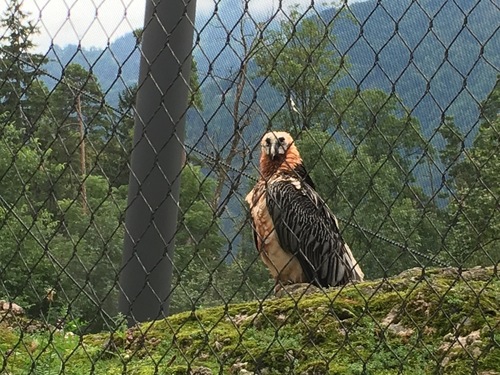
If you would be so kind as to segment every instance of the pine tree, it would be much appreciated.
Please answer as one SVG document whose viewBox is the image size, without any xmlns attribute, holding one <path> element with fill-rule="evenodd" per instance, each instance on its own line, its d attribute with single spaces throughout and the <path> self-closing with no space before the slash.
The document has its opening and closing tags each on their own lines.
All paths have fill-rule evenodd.
<svg viewBox="0 0 500 375">
<path fill-rule="evenodd" d="M 331 20 L 326 21 L 313 15 L 309 17 L 301 14 L 296 5 L 290 9 L 290 15 L 279 22 L 279 29 L 269 28 L 262 28 L 262 40 L 258 45 L 255 54 L 255 61 L 257 65 L 257 75 L 268 80 L 272 87 L 285 97 L 285 103 L 273 117 L 273 122 L 297 135 L 302 130 L 315 127 L 320 127 L 325 130 L 337 114 L 332 105 L 334 98 L 334 87 L 346 73 L 349 66 L 347 59 L 339 54 L 334 48 L 335 38 L 333 34 L 333 28 L 337 18 L 346 17 L 342 12 Z"/>
<path fill-rule="evenodd" d="M 104 95 L 96 77 L 80 65 L 72 63 L 65 67 L 62 78 L 53 91 L 48 102 L 49 106 L 47 113 L 50 121 L 40 132 L 39 136 L 43 146 L 49 146 L 53 148 L 53 156 L 59 163 L 70 163 L 77 171 L 81 143 L 86 142 L 86 164 L 92 167 L 95 163 L 95 154 L 100 153 L 107 120 L 107 110 L 104 104 Z"/>
<path fill-rule="evenodd" d="M 35 46 L 31 38 L 39 31 L 29 18 L 29 14 L 21 10 L 22 0 L 12 0 L 0 20 L 0 24 L 6 32 L 0 37 L 0 113 L 9 113 L 8 119 L 14 122 L 16 126 L 30 132 L 35 125 L 36 119 L 34 115 L 35 111 L 33 107 L 36 100 L 30 100 L 30 96 L 39 95 L 45 92 L 43 83 L 39 79 L 42 74 L 39 68 L 48 60 L 42 55 L 31 52 Z"/>
</svg>

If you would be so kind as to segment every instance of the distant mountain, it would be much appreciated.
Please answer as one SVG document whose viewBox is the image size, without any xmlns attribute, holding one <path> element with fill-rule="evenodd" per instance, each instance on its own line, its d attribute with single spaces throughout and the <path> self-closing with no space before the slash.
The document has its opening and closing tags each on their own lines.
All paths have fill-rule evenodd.
<svg viewBox="0 0 500 375">
<path fill-rule="evenodd" d="M 63 47 L 56 45 L 53 46 L 47 55 L 49 62 L 46 67 L 47 71 L 52 75 L 56 77 L 60 77 L 64 71 L 64 67 L 71 63 L 77 63 L 90 70 L 98 77 L 99 81 L 111 104 L 116 104 L 119 93 L 127 87 L 132 85 L 138 81 L 138 77 L 140 57 L 136 39 L 133 33 L 129 33 L 117 39 L 106 48 L 102 49 L 93 48 L 89 49 L 74 45 L 70 45 Z M 46 83 L 51 87 L 55 84 L 54 80 L 49 78 Z"/>
<path fill-rule="evenodd" d="M 340 19 L 335 22 L 336 49 L 349 56 L 352 74 L 341 83 L 346 86 L 359 86 L 363 88 L 379 88 L 389 92 L 394 91 L 400 96 L 405 104 L 422 123 L 426 134 L 430 135 L 441 120 L 442 114 L 453 115 L 458 125 L 464 129 L 470 129 L 478 120 L 478 105 L 492 89 L 500 66 L 499 9 L 493 2 L 476 0 L 421 0 L 417 2 L 409 0 L 391 0 L 379 1 L 372 0 L 349 5 L 356 22 Z M 127 86 L 137 82 L 139 67 L 139 53 L 134 35 L 127 34 L 109 45 L 107 49 L 84 49 L 72 45 L 64 47 L 54 46 L 48 56 L 51 60 L 47 68 L 52 75 L 60 76 L 65 65 L 71 62 L 79 63 L 96 74 L 111 103 L 116 103 L 118 93 Z M 226 37 L 228 30 L 232 30 L 237 39 L 238 28 L 232 29 L 242 15 L 237 9 L 227 10 L 220 8 L 218 18 L 213 18 L 206 24 L 206 16 L 198 21 L 199 40 L 194 55 L 197 62 L 205 98 L 220 98 L 227 83 L 215 77 L 228 77 L 240 64 L 239 45 Z M 259 93 L 258 102 L 271 111 L 283 101 L 272 89 L 264 87 Z M 325 9 L 319 15 L 325 20 L 329 20 L 335 13 L 334 9 Z M 213 114 L 214 106 L 207 105 L 201 117 L 207 119 Z M 217 123 L 222 122 L 227 114 L 220 112 Z M 194 123 L 203 124 L 202 119 L 193 115 Z"/>
<path fill-rule="evenodd" d="M 421 121 L 428 134 L 438 125 L 443 112 L 454 117 L 460 127 L 469 129 L 478 119 L 477 105 L 492 90 L 500 65 L 500 34 L 498 30 L 500 13 L 497 5 L 490 1 L 470 0 L 421 0 L 417 2 L 409 0 L 369 1 L 350 6 L 358 25 L 345 21 L 338 22 L 335 31 L 338 37 L 338 49 L 349 56 L 352 65 L 350 85 L 360 84 L 363 88 L 380 88 L 388 92 L 394 90 Z M 331 17 L 332 11 L 326 11 L 321 15 L 326 18 Z"/>
</svg>

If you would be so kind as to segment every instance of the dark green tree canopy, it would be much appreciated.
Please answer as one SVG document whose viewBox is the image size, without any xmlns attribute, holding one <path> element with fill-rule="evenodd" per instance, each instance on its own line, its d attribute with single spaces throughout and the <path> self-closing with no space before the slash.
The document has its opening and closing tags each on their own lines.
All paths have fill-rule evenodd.
<svg viewBox="0 0 500 375">
<path fill-rule="evenodd" d="M 7 31 L 0 36 L 0 83 L 0 113 L 10 113 L 10 117 L 18 126 L 28 128 L 27 124 L 35 122 L 31 117 L 34 105 L 31 101 L 36 100 L 45 89 L 44 85 L 39 79 L 42 73 L 39 69 L 47 61 L 45 57 L 32 51 L 35 46 L 32 40 L 33 35 L 37 34 L 38 30 L 29 19 L 29 14 L 22 11 L 22 0 L 11 0 L 0 21 L 1 28 Z"/>
<path fill-rule="evenodd" d="M 333 46 L 335 38 L 332 32 L 334 20 L 327 22 L 317 17 L 303 17 L 295 6 L 290 12 L 289 16 L 280 21 L 278 30 L 269 27 L 262 31 L 262 39 L 256 50 L 255 59 L 257 66 L 257 75 L 268 80 L 271 85 L 284 97 L 285 101 L 283 107 L 275 116 L 275 121 L 279 123 L 282 128 L 286 128 L 296 135 L 301 130 L 313 127 L 318 127 L 325 130 L 336 116 L 333 103 L 335 84 L 345 75 L 348 64 L 345 57 L 340 56 Z"/>
</svg>

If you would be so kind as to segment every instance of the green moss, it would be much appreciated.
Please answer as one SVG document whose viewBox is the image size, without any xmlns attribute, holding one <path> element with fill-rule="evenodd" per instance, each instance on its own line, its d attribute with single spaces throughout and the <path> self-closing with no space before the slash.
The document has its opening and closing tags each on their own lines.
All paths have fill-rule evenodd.
<svg viewBox="0 0 500 375">
<path fill-rule="evenodd" d="M 452 270 L 410 271 L 406 276 L 368 282 L 309 295 L 232 305 L 178 314 L 164 320 L 142 324 L 129 330 L 76 337 L 42 326 L 33 332 L 21 318 L 0 323 L 0 349 L 4 353 L 5 365 L 1 371 L 15 375 L 28 373 L 32 367 L 36 373 L 59 373 L 63 367 L 65 374 L 141 374 L 161 373 L 168 374 L 205 373 L 208 368 L 214 373 L 238 373 L 238 368 L 270 374 L 292 373 L 303 374 L 389 374 L 409 373 L 413 375 L 439 373 L 446 374 L 470 373 L 471 368 L 486 372 L 500 368 L 500 336 L 496 332 L 500 323 L 500 285 L 498 278 L 491 269 L 459 274 Z M 460 338 L 462 345 L 453 344 Z"/>
<path fill-rule="evenodd" d="M 485 330 L 484 335 L 485 337 L 489 337 L 479 359 L 479 369 L 483 371 L 487 371 L 489 369 L 500 369 L 500 336 L 499 327 L 498 325 L 494 328 L 497 332 L 495 333 Z"/>
</svg>

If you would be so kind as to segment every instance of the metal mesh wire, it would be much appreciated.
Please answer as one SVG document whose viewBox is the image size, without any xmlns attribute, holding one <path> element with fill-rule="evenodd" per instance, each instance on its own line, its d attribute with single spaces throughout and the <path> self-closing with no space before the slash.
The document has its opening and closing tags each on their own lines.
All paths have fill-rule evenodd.
<svg viewBox="0 0 500 375">
<path fill-rule="evenodd" d="M 148 195 L 148 174 L 169 180 L 169 172 L 150 164 L 132 172 L 130 156 L 141 142 L 159 155 L 165 152 L 146 134 L 149 118 L 137 113 L 135 97 L 146 84 L 138 79 L 143 36 L 156 19 L 142 21 L 142 1 L 13 1 L 0 2 L 0 261 L 0 374 L 161 373 L 300 374 L 473 373 L 494 375 L 500 366 L 498 262 L 500 258 L 499 63 L 499 4 L 494 0 L 372 1 L 329 4 L 245 1 L 197 1 L 190 80 L 180 71 L 187 61 L 178 60 L 178 76 L 189 88 L 184 134 L 174 134 L 172 141 L 183 143 L 182 169 L 168 184 L 180 183 L 180 196 L 176 221 L 174 254 L 164 251 L 162 260 L 123 256 L 124 238 L 133 238 L 124 220 L 134 201 Z M 268 130 L 283 130 L 292 134 L 315 188 L 338 218 L 340 230 L 364 272 L 367 282 L 328 289 L 289 288 L 275 297 L 274 283 L 255 248 L 246 195 L 261 176 L 259 170 L 260 139 Z M 125 287 L 119 281 L 128 262 L 138 262 L 144 271 L 153 273 L 166 260 L 174 265 L 168 296 L 157 295 L 152 281 L 137 286 L 152 291 L 151 317 L 156 323 L 130 327 L 117 302 Z M 178 27 L 173 23 L 157 36 L 171 50 L 169 39 Z M 142 224 L 162 235 L 154 218 L 159 206 L 151 205 L 151 221 Z M 174 188 L 159 195 L 157 201 L 177 200 Z M 170 317 L 155 313 L 167 297 Z M 130 180 L 138 183 L 138 193 L 127 195 Z M 145 73 L 161 91 L 165 84 Z M 159 102 L 156 112 L 166 111 L 167 104 Z M 162 238 L 164 249 L 172 245 L 168 238 Z"/>
</svg>

